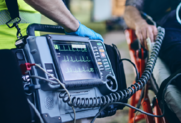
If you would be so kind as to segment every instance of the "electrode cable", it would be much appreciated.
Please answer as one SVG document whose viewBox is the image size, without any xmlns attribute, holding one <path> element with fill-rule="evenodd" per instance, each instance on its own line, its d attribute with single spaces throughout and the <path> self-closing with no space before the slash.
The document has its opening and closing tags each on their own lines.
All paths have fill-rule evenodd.
<svg viewBox="0 0 181 123">
<path fill-rule="evenodd" d="M 108 104 L 103 107 L 96 115 L 92 120 L 91 123 L 94 123 L 95 119 L 99 116 L 102 111 L 110 105 L 116 104 L 123 105 L 127 106 L 128 107 L 136 110 L 137 111 L 152 117 L 158 117 L 159 118 L 164 116 L 165 112 L 164 107 L 163 110 L 163 114 L 161 115 L 154 115 L 150 113 L 148 113 L 142 110 L 130 105 L 130 104 L 119 102 L 114 102 L 109 104 Z M 163 104 L 162 106 L 164 106 Z"/>
<path fill-rule="evenodd" d="M 49 73 L 37 64 L 35 64 L 35 66 L 42 70 L 42 71 L 56 80 L 63 88 L 66 92 L 66 96 L 67 94 L 69 99 L 66 101 L 69 101 L 70 106 L 72 104 L 70 95 L 69 91 L 68 91 L 63 83 L 62 83 L 56 78 Z M 74 114 L 74 123 L 76 123 L 76 112 L 73 105 L 70 107 L 72 107 Z"/>
<path fill-rule="evenodd" d="M 27 101 L 29 104 L 33 109 L 39 118 L 41 123 L 44 123 L 43 119 L 40 114 L 39 112 L 34 105 L 28 98 Z"/>
</svg>

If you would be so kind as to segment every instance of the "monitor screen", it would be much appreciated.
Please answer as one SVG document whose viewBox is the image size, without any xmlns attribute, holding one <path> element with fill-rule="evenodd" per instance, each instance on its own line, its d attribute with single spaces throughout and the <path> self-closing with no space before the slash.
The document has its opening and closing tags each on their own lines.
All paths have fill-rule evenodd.
<svg viewBox="0 0 181 123">
<path fill-rule="evenodd" d="M 76 80 L 94 79 L 98 79 L 100 78 L 98 70 L 90 48 L 90 44 L 88 43 L 67 42 L 54 41 L 54 45 L 60 67 L 62 73 L 65 81 Z"/>
</svg>

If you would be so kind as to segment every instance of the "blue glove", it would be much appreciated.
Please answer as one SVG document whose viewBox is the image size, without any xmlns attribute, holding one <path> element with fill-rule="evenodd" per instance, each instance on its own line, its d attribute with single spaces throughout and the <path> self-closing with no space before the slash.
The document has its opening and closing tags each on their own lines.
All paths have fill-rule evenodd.
<svg viewBox="0 0 181 123">
<path fill-rule="evenodd" d="M 84 25 L 80 23 L 78 30 L 75 32 L 73 32 L 69 33 L 65 32 L 66 35 L 74 35 L 84 37 L 89 37 L 89 39 L 95 40 L 99 40 L 104 41 L 104 40 L 101 35 L 95 32 Z"/>
</svg>

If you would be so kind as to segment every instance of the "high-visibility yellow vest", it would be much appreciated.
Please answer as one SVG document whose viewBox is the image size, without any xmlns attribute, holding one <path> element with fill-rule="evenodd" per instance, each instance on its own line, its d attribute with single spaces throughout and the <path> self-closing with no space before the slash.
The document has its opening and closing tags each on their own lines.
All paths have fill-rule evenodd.
<svg viewBox="0 0 181 123">
<path fill-rule="evenodd" d="M 16 28 L 10 28 L 5 24 L 9 19 L 10 21 L 10 16 L 8 10 L 7 12 L 7 8 L 5 0 L 0 0 L 0 49 L 9 49 L 16 48 L 15 46 L 15 42 L 17 39 L 16 35 L 17 31 Z M 21 32 L 23 36 L 27 34 L 26 31 L 26 29 L 30 23 L 40 23 L 41 19 L 41 14 L 39 13 L 30 6 L 23 1 L 25 0 L 18 0 L 18 4 L 20 12 L 20 16 L 22 21 L 20 22 L 19 27 L 21 28 Z"/>
</svg>

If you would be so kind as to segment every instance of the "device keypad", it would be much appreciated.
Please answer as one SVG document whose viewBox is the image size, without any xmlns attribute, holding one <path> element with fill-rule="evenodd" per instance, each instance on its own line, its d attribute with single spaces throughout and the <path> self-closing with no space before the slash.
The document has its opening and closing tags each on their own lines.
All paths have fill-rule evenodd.
<svg viewBox="0 0 181 123">
<path fill-rule="evenodd" d="M 105 62 L 109 61 L 106 59 L 101 60 L 104 62 Z"/>
<path fill-rule="evenodd" d="M 106 58 L 106 56 L 104 52 L 101 52 L 101 56 L 102 58 Z"/>
<path fill-rule="evenodd" d="M 102 43 L 92 42 L 93 50 L 96 60 L 97 63 L 101 74 L 101 79 L 105 79 L 107 78 L 103 78 L 108 74 L 112 74 L 111 69 L 110 63 L 108 61 L 105 49 L 104 48 Z"/>
<path fill-rule="evenodd" d="M 95 55 L 100 55 L 99 52 L 94 52 Z"/>
<path fill-rule="evenodd" d="M 110 63 L 106 62 L 102 62 L 105 64 L 103 65 L 108 65 Z"/>
<path fill-rule="evenodd" d="M 53 68 L 53 64 L 49 63 L 45 64 L 46 71 L 52 76 L 47 75 L 49 76 L 47 77 L 51 80 L 56 80 L 50 76 L 56 77 L 55 74 L 55 72 Z"/>
<path fill-rule="evenodd" d="M 109 66 L 110 65 L 105 65 L 105 68 L 108 68 Z"/>
<path fill-rule="evenodd" d="M 94 49 L 94 52 L 98 52 L 98 49 Z"/>
<path fill-rule="evenodd" d="M 100 68 L 100 71 L 104 71 L 104 68 Z"/>
<path fill-rule="evenodd" d="M 104 49 L 99 49 L 100 52 L 105 52 Z"/>
<path fill-rule="evenodd" d="M 103 62 L 102 61 L 100 58 L 96 60 L 99 62 Z"/>
<path fill-rule="evenodd" d="M 97 61 L 98 65 L 102 65 L 102 62 L 98 62 Z"/>
<path fill-rule="evenodd" d="M 94 46 L 93 49 L 97 49 L 97 46 Z"/>
<path fill-rule="evenodd" d="M 99 65 L 99 67 L 105 67 L 103 65 Z"/>
<path fill-rule="evenodd" d="M 96 58 L 100 58 L 102 56 L 98 55 L 95 55 Z"/>
</svg>

